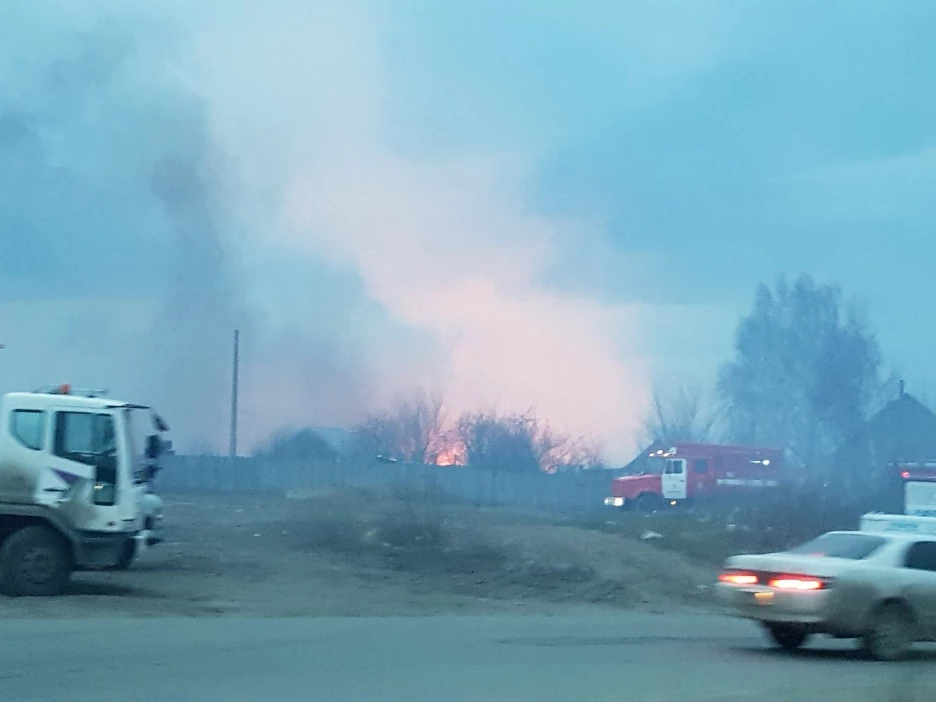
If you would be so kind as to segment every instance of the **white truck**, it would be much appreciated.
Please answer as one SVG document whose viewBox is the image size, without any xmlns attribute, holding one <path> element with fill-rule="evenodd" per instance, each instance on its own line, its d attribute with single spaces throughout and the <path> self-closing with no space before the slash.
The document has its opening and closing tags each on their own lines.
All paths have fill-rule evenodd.
<svg viewBox="0 0 936 702">
<path fill-rule="evenodd" d="M 61 593 L 74 570 L 127 568 L 142 550 L 157 542 L 163 503 L 152 491 L 151 485 L 164 444 L 160 435 L 169 428 L 151 408 L 85 393 L 73 393 L 68 385 L 35 392 L 10 393 L 0 397 L 0 593 L 12 596 L 49 596 Z"/>
</svg>

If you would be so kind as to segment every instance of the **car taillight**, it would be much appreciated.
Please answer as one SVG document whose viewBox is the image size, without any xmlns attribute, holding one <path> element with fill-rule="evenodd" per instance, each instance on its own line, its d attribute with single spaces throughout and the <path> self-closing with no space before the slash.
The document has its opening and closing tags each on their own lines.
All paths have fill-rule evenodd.
<svg viewBox="0 0 936 702">
<path fill-rule="evenodd" d="M 825 579 L 802 576 L 779 576 L 768 581 L 768 585 L 773 588 L 780 590 L 797 591 L 815 591 L 824 589 L 828 583 Z"/>
<path fill-rule="evenodd" d="M 757 575 L 752 573 L 735 571 L 728 571 L 719 575 L 719 581 L 726 584 L 743 586 L 750 585 L 754 585 L 758 583 L 759 579 Z"/>
</svg>

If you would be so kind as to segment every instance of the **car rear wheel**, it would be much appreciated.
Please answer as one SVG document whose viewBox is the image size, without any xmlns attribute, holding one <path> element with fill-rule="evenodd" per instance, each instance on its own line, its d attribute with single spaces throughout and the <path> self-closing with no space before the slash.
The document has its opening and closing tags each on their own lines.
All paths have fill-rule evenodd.
<svg viewBox="0 0 936 702">
<path fill-rule="evenodd" d="M 791 651 L 796 650 L 803 646 L 809 638 L 809 634 L 804 630 L 792 625 L 768 624 L 766 627 L 768 633 L 771 638 L 777 645 L 785 650 Z"/>
<path fill-rule="evenodd" d="M 873 659 L 881 661 L 895 661 L 905 658 L 913 645 L 913 619 L 907 608 L 897 603 L 889 603 L 878 609 L 872 616 L 870 626 L 863 638 L 863 645 L 865 650 Z"/>
</svg>

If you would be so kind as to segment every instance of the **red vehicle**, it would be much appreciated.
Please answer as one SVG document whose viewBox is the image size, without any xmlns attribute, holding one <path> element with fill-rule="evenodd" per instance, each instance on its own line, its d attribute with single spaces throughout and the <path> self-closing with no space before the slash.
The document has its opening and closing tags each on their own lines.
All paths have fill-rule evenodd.
<svg viewBox="0 0 936 702">
<path fill-rule="evenodd" d="M 611 495 L 604 502 L 610 506 L 650 511 L 694 500 L 706 500 L 759 489 L 778 487 L 784 480 L 783 451 L 775 449 L 691 443 L 679 443 L 668 449 L 652 450 L 646 457 L 647 470 L 643 473 L 615 478 L 612 482 Z"/>
</svg>

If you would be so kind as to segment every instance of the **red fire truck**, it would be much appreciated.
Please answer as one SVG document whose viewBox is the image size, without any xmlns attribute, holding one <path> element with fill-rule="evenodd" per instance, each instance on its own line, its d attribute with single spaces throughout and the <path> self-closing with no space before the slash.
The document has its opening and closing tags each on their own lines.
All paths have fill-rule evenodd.
<svg viewBox="0 0 936 702">
<path fill-rule="evenodd" d="M 611 496 L 605 499 L 605 504 L 613 507 L 651 511 L 695 500 L 709 500 L 754 490 L 777 487 L 786 479 L 782 450 L 765 448 L 693 443 L 679 443 L 667 449 L 654 449 L 645 457 L 646 469 L 640 474 L 618 477 L 612 481 Z"/>
</svg>

